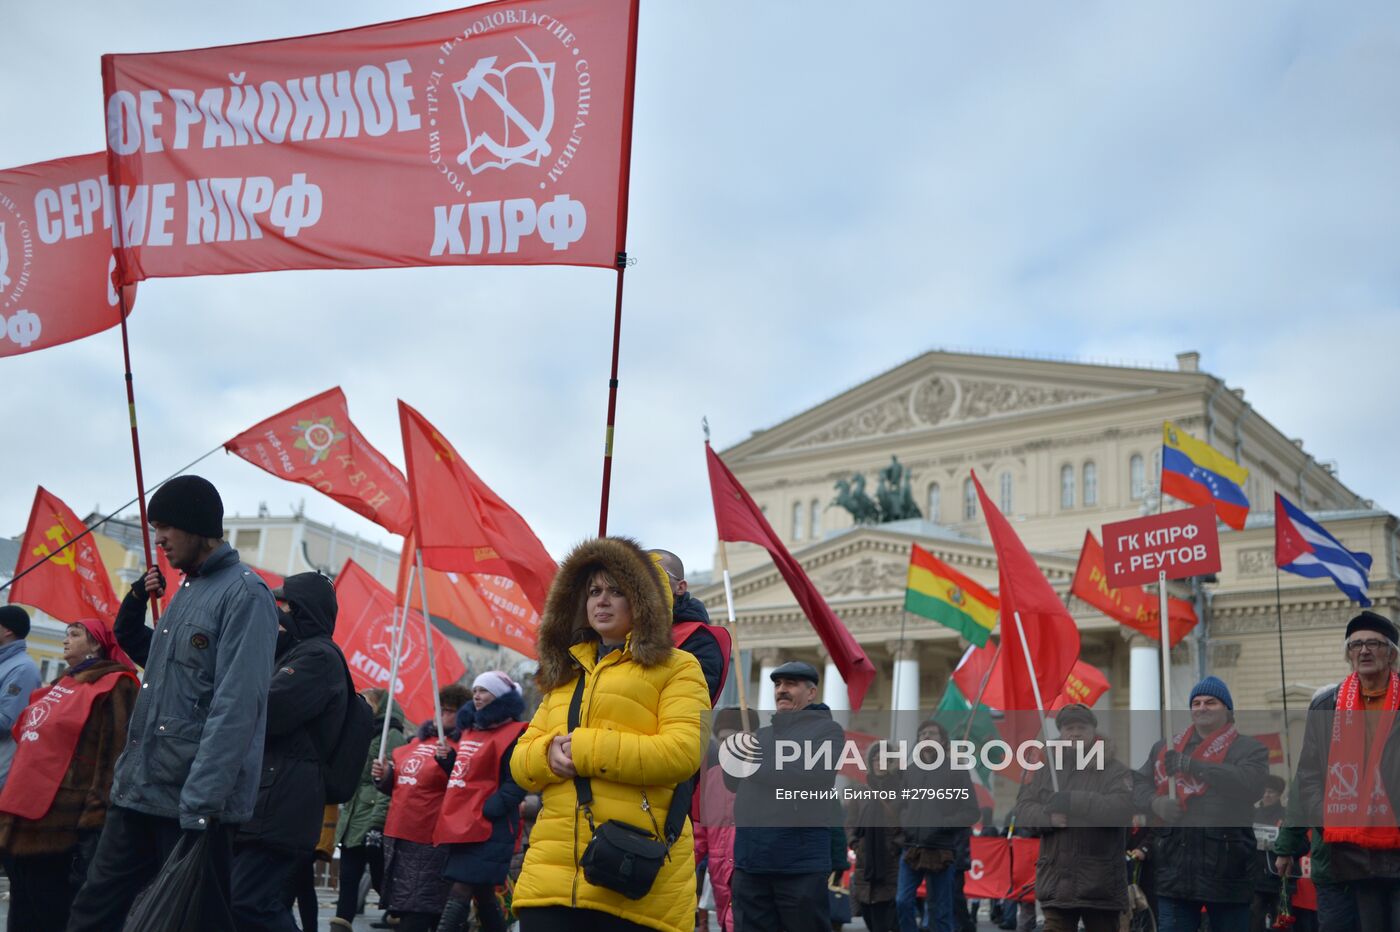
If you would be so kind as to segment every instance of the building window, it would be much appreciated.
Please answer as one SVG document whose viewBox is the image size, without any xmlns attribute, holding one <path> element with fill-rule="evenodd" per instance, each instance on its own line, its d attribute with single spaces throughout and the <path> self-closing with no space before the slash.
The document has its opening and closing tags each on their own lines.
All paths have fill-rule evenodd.
<svg viewBox="0 0 1400 932">
<path fill-rule="evenodd" d="M 963 516 L 964 520 L 972 520 L 976 518 L 977 514 L 977 495 L 973 479 L 969 478 L 964 480 L 964 487 Z"/>
<path fill-rule="evenodd" d="M 1075 493 L 1075 480 L 1073 467 L 1066 463 L 1060 470 L 1061 500 L 1061 508 L 1069 509 L 1074 507 Z"/>
<path fill-rule="evenodd" d="M 1095 462 L 1089 461 L 1083 464 L 1083 504 L 1087 507 L 1097 505 L 1097 470 Z"/>
<path fill-rule="evenodd" d="M 241 528 L 236 531 L 236 542 L 231 542 L 231 545 L 248 555 L 253 557 L 260 546 L 261 529 L 247 528 Z"/>
<path fill-rule="evenodd" d="M 1001 512 L 1005 515 L 1009 515 L 1013 509 L 1013 501 L 1012 492 L 1013 488 L 1012 477 L 1009 472 L 1003 472 L 1000 477 L 1000 496 L 999 500 Z"/>
<path fill-rule="evenodd" d="M 1146 494 L 1145 464 L 1143 458 L 1140 454 L 1133 454 L 1130 458 L 1129 466 L 1130 476 L 1130 496 L 1132 500 L 1142 500 Z"/>
<path fill-rule="evenodd" d="M 802 539 L 802 525 L 803 507 L 801 502 L 795 502 L 792 508 L 792 521 L 791 538 L 796 541 Z"/>
<path fill-rule="evenodd" d="M 819 538 L 821 534 L 821 507 L 819 501 L 814 499 L 810 504 L 809 533 L 811 539 L 815 540 Z"/>
<path fill-rule="evenodd" d="M 940 523 L 941 513 L 941 489 L 939 483 L 935 482 L 929 485 L 927 489 L 926 501 L 927 505 L 926 516 L 929 521 L 936 523 Z"/>
</svg>

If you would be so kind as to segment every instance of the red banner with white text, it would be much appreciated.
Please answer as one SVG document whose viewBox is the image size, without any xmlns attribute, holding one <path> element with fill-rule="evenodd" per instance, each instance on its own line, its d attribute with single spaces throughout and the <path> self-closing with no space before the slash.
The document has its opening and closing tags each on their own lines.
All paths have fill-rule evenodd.
<svg viewBox="0 0 1400 932">
<path fill-rule="evenodd" d="M 1103 548 L 1092 532 L 1086 531 L 1085 539 L 1071 588 L 1071 593 L 1108 616 L 1154 640 L 1160 641 L 1160 623 L 1159 596 L 1149 593 L 1141 586 L 1109 587 Z M 1175 646 L 1196 624 L 1198 619 L 1191 602 L 1170 596 L 1168 602 L 1168 621 L 1171 646 Z"/>
<path fill-rule="evenodd" d="M 92 335 L 120 323 L 119 296 L 112 284 L 113 258 L 114 196 L 107 180 L 107 163 L 103 152 L 0 170 L 0 357 L 35 351 Z M 135 300 L 135 285 L 126 288 L 128 314 Z"/>
<path fill-rule="evenodd" d="M 356 690 L 374 687 L 385 688 L 389 684 L 393 653 L 394 631 L 397 614 L 392 593 L 356 563 L 348 560 L 335 583 L 338 611 L 334 640 L 344 651 Z M 416 723 L 432 719 L 433 702 L 424 619 L 417 611 L 410 611 L 402 642 L 394 699 L 403 709 L 407 719 Z M 449 639 L 436 629 L 431 629 L 434 658 L 440 686 L 452 684 L 466 673 L 465 667 Z"/>
<path fill-rule="evenodd" d="M 505 0 L 417 18 L 304 37 L 177 52 L 105 55 L 102 62 L 110 164 L 122 226 L 118 259 L 122 280 L 293 269 L 397 267 L 454 264 L 550 264 L 614 267 L 625 237 L 638 0 Z"/>
<path fill-rule="evenodd" d="M 964 879 L 964 895 L 970 899 L 1012 899 L 1022 902 L 1034 902 L 1035 866 L 1039 851 L 1039 838 L 1008 838 L 993 836 L 971 838 L 971 863 Z"/>
</svg>

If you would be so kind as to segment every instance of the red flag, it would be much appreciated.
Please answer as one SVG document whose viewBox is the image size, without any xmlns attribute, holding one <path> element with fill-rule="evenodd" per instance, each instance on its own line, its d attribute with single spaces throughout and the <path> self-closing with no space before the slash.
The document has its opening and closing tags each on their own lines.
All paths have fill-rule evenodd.
<svg viewBox="0 0 1400 932">
<path fill-rule="evenodd" d="M 979 694 L 982 698 L 980 704 L 992 708 L 1001 708 L 1002 699 L 999 678 L 990 675 L 997 655 L 997 642 L 989 639 L 987 643 L 979 647 L 974 645 L 969 647 L 951 675 L 954 683 L 970 705 L 977 702 Z"/>
<path fill-rule="evenodd" d="M 336 387 L 297 404 L 257 424 L 226 443 L 225 449 L 278 477 L 311 486 L 394 534 L 407 536 L 411 527 L 411 510 L 405 476 L 368 442 L 350 420 L 346 399 L 341 388 Z"/>
<path fill-rule="evenodd" d="M 344 651 L 356 690 L 374 687 L 386 687 L 389 682 L 396 611 L 393 594 L 352 560 L 347 562 L 335 582 L 338 610 L 334 640 Z M 423 617 L 418 612 L 410 612 L 404 634 L 394 698 L 410 721 L 418 722 L 432 719 L 434 706 Z M 431 629 L 439 686 L 453 684 L 467 672 L 450 640 L 436 629 Z"/>
<path fill-rule="evenodd" d="M 795 559 L 791 556 L 748 493 L 707 443 L 706 454 L 719 540 L 753 542 L 767 550 L 845 681 L 851 708 L 859 709 L 875 673 L 873 664 L 842 622 L 830 608 Z"/>
<path fill-rule="evenodd" d="M 24 567 L 53 553 L 57 555 L 10 586 L 10 601 L 38 608 L 59 621 L 69 623 L 86 618 L 98 618 L 110 628 L 114 621 L 118 603 L 105 566 L 92 537 L 87 536 L 70 546 L 65 546 L 87 527 L 66 504 L 42 487 L 38 487 L 26 531 L 22 540 L 18 565 Z"/>
<path fill-rule="evenodd" d="M 477 476 L 442 435 L 416 410 L 399 400 L 399 410 L 414 518 L 425 566 L 444 571 L 493 574 L 513 580 L 536 611 L 542 609 L 557 566 L 524 519 Z"/>
<path fill-rule="evenodd" d="M 337 32 L 207 49 L 102 57 L 109 159 L 124 220 L 120 265 L 123 279 L 311 268 L 403 267 L 450 264 L 559 264 L 613 268 L 624 248 L 638 0 L 510 0 Z"/>
<path fill-rule="evenodd" d="M 1038 708 L 1027 663 L 1028 649 L 1044 710 L 1059 693 L 1080 652 L 1079 632 L 1072 617 L 1005 518 L 988 497 L 974 471 L 973 478 L 998 560 L 1002 642 L 1003 647 L 997 662 L 1006 709 L 1031 710 Z"/>
<path fill-rule="evenodd" d="M 1114 589 L 1108 585 L 1102 546 L 1090 531 L 1086 531 L 1085 539 L 1071 588 L 1071 593 L 1108 616 L 1154 640 L 1160 641 L 1159 597 L 1146 592 L 1141 586 L 1130 586 Z M 1169 597 L 1168 602 L 1170 645 L 1174 647 L 1196 624 L 1198 620 L 1193 605 L 1187 600 Z"/>
<path fill-rule="evenodd" d="M 1098 669 L 1078 659 L 1066 678 L 1060 694 L 1051 705 L 1051 710 L 1057 710 L 1068 704 L 1077 703 L 1092 706 L 1110 687 L 1110 683 Z"/>
<path fill-rule="evenodd" d="M 513 580 L 499 575 L 444 572 L 424 567 L 430 615 L 449 622 L 465 632 L 488 642 L 508 647 L 530 658 L 537 658 L 536 641 L 540 618 Z M 402 606 L 415 552 L 415 539 L 411 535 L 404 544 L 398 577 L 396 601 Z M 410 607 L 422 611 L 419 587 L 415 580 L 410 597 Z"/>
<path fill-rule="evenodd" d="M 35 351 L 93 335 L 119 323 L 119 297 L 112 285 L 113 257 L 114 194 L 107 182 L 105 153 L 97 153 L 0 170 L 0 357 Z M 135 286 L 129 286 L 126 293 L 128 314 L 135 300 Z"/>
<path fill-rule="evenodd" d="M 1019 838 L 1010 839 L 994 836 L 971 838 L 971 864 L 965 876 L 964 894 L 969 898 L 996 899 L 1012 898 L 1022 902 L 1034 902 L 1033 889 L 1040 842 L 1038 838 Z M 1016 846 L 1014 859 L 1011 854 L 1012 845 Z"/>
</svg>

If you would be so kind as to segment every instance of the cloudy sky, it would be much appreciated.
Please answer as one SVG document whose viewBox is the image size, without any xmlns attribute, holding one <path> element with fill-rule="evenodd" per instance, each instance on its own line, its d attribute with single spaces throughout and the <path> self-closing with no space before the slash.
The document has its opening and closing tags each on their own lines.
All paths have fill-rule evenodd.
<svg viewBox="0 0 1400 932">
<path fill-rule="evenodd" d="M 699 420 L 707 414 L 722 448 L 932 347 L 1166 364 L 1187 348 L 1319 459 L 1339 461 L 1341 479 L 1385 508 L 1400 509 L 1394 375 L 1400 323 L 1400 13 L 1395 3 L 837 3 L 642 0 L 628 249 L 640 262 L 628 273 L 611 529 L 678 550 L 697 567 L 709 564 L 714 538 Z M 596 529 L 614 277 L 604 270 L 444 268 L 153 280 L 143 285 L 131 328 L 147 480 L 166 474 L 278 409 L 339 383 L 365 435 L 401 463 L 394 398 L 414 403 L 530 522 L 555 556 Z M 220 4 L 61 2 L 10 6 L 0 70 L 0 165 L 18 165 L 102 148 L 100 53 L 170 50 L 319 32 L 452 8 L 430 0 Z M 114 508 L 134 494 L 118 332 L 112 331 L 67 346 L 1 361 L 5 433 L 0 535 L 21 534 L 36 484 L 42 483 L 80 511 Z M 328 500 L 219 453 L 199 468 L 221 488 L 229 512 L 285 511 L 304 498 L 308 515 L 395 545 L 397 540 Z"/>
</svg>

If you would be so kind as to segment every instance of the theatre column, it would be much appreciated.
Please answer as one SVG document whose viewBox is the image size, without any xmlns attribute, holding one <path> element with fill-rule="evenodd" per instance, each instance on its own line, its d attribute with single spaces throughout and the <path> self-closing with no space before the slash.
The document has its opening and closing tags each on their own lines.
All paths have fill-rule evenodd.
<svg viewBox="0 0 1400 932">
<path fill-rule="evenodd" d="M 754 706 L 760 711 L 774 711 L 775 705 L 772 682 L 770 678 L 771 674 L 780 664 L 779 652 L 777 648 L 766 647 L 753 650 L 753 659 L 759 668 L 758 682 L 754 692 L 756 699 Z"/>
</svg>

